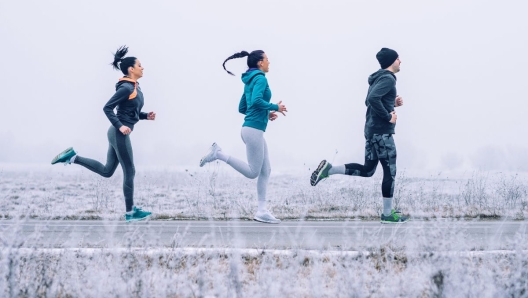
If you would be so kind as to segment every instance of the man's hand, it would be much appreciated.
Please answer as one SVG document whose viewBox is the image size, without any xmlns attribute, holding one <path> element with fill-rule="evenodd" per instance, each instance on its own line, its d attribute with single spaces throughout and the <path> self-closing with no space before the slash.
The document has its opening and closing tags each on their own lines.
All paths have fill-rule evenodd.
<svg viewBox="0 0 528 298">
<path fill-rule="evenodd" d="M 395 124 L 397 120 L 397 116 L 395 111 L 393 111 L 390 113 L 392 117 L 390 121 L 390 123 Z"/>
<path fill-rule="evenodd" d="M 403 98 L 400 96 L 398 94 L 395 100 L 395 105 L 393 106 L 398 107 L 399 107 L 403 105 Z"/>
<path fill-rule="evenodd" d="M 154 112 L 149 112 L 147 116 L 147 120 L 155 120 L 156 116 L 156 113 Z"/>
</svg>

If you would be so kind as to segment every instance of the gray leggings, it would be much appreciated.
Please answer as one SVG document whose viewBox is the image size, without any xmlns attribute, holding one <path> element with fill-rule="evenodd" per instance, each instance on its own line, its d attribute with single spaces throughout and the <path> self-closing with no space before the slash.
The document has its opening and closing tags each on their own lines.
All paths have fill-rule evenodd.
<svg viewBox="0 0 528 298">
<path fill-rule="evenodd" d="M 242 127 L 241 134 L 242 139 L 246 145 L 247 158 L 248 163 L 230 156 L 226 164 L 228 164 L 247 178 L 254 179 L 258 177 L 257 185 L 258 199 L 260 201 L 265 201 L 266 197 L 266 191 L 269 178 L 271 171 L 267 145 L 264 136 L 264 131 L 249 127 Z"/>
<path fill-rule="evenodd" d="M 124 176 L 123 187 L 124 196 L 125 196 L 126 211 L 132 211 L 133 205 L 134 181 L 135 173 L 135 169 L 133 161 L 133 153 L 129 135 L 124 135 L 115 127 L 111 126 L 109 129 L 107 134 L 109 143 L 106 166 L 95 160 L 79 156 L 76 157 L 74 163 L 78 164 L 106 178 L 111 177 L 114 173 L 118 165 L 121 164 Z"/>
</svg>

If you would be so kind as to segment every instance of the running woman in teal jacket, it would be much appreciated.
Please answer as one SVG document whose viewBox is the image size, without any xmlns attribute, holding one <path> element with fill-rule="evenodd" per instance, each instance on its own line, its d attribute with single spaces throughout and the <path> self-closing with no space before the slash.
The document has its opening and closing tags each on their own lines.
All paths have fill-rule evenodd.
<svg viewBox="0 0 528 298">
<path fill-rule="evenodd" d="M 278 116 L 277 112 L 284 114 L 287 110 L 281 101 L 276 104 L 271 103 L 270 100 L 272 95 L 265 75 L 269 70 L 270 63 L 266 54 L 262 50 L 257 50 L 250 53 L 244 51 L 235 54 L 226 59 L 223 64 L 224 69 L 230 74 L 234 75 L 225 68 L 225 63 L 231 59 L 247 57 L 247 63 L 248 69 L 242 76 L 242 80 L 244 84 L 244 92 L 239 104 L 239 112 L 245 115 L 244 121 L 241 132 L 241 136 L 246 146 L 247 157 L 248 163 L 235 158 L 224 153 L 220 147 L 214 142 L 208 152 L 200 161 L 201 167 L 208 163 L 218 159 L 225 162 L 246 177 L 252 179 L 258 178 L 257 184 L 258 204 L 258 209 L 256 214 L 254 220 L 266 223 L 280 223 L 280 220 L 274 217 L 266 208 L 266 191 L 271 169 L 269 160 L 267 144 L 264 138 L 264 134 L 269 120 L 274 121 Z"/>
<path fill-rule="evenodd" d="M 112 125 L 107 132 L 109 144 L 106 165 L 102 164 L 98 161 L 77 155 L 73 148 L 69 148 L 59 154 L 52 160 L 51 164 L 61 163 L 68 164 L 74 163 L 82 166 L 104 177 L 111 177 L 120 163 L 124 175 L 123 188 L 126 208 L 125 221 L 136 221 L 146 219 L 151 213 L 135 206 L 133 200 L 135 171 L 132 148 L 130 137 L 136 123 L 140 120 L 155 120 L 156 116 L 154 112 L 146 113 L 141 111 L 144 104 L 144 97 L 137 81 L 143 76 L 143 68 L 139 60 L 134 57 L 124 57 L 128 51 L 128 47 L 122 46 L 114 55 L 113 67 L 117 70 L 121 70 L 125 76 L 119 80 L 116 86 L 116 92 L 102 109 Z M 117 114 L 113 111 L 117 107 Z"/>
</svg>

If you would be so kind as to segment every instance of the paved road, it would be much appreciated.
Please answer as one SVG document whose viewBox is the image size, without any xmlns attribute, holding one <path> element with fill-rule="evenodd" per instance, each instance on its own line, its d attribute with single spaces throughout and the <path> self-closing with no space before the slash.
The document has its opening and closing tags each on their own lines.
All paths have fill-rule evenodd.
<svg viewBox="0 0 528 298">
<path fill-rule="evenodd" d="M 330 249 L 363 250 L 387 243 L 396 246 L 404 245 L 409 249 L 423 250 L 425 246 L 437 250 L 467 250 L 528 249 L 528 221 L 414 221 L 398 225 L 383 225 L 378 222 L 350 221 L 315 222 L 311 221 L 287 221 L 275 226 L 249 221 L 158 221 L 127 223 L 120 221 L 20 221 L 1 220 L 0 225 L 0 246 L 11 246 L 47 248 L 60 247 L 72 248 L 81 247 L 202 247 L 277 249 Z"/>
</svg>

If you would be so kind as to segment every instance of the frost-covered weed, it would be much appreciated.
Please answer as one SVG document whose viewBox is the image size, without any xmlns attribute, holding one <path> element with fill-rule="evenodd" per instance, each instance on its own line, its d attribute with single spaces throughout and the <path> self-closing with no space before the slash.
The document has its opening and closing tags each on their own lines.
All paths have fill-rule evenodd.
<svg viewBox="0 0 528 298">
<path fill-rule="evenodd" d="M 0 215 L 12 218 L 28 215 L 33 218 L 108 219 L 119 219 L 124 211 L 122 192 L 122 175 L 119 170 L 112 178 L 102 178 L 79 167 L 57 167 L 33 169 L 13 167 L 0 171 L 0 195 L 3 203 L 0 207 Z M 395 207 L 418 218 L 471 218 L 480 217 L 524 219 L 528 210 L 528 175 L 520 173 L 469 172 L 450 176 L 444 173 L 414 175 L 408 171 L 400 171 L 396 180 L 395 195 Z M 154 212 L 154 219 L 229 219 L 234 218 L 251 219 L 256 210 L 256 180 L 248 180 L 221 163 L 214 163 L 204 168 L 172 170 L 162 169 L 138 170 L 135 183 L 135 203 Z M 268 208 L 281 219 L 378 219 L 382 207 L 381 192 L 382 172 L 378 171 L 373 178 L 366 178 L 334 175 L 314 187 L 309 185 L 309 170 L 304 173 L 288 174 L 272 174 L 268 190 Z"/>
<path fill-rule="evenodd" d="M 519 235 L 509 243 L 511 251 L 492 251 L 468 250 L 470 244 L 452 239 L 463 239 L 465 221 L 436 221 L 410 230 L 413 234 L 404 241 L 400 239 L 380 239 L 378 235 L 357 235 L 363 237 L 371 237 L 370 245 L 353 249 L 353 243 L 340 249 L 304 250 L 231 249 L 223 247 L 205 248 L 182 248 L 178 244 L 185 233 L 175 234 L 173 245 L 162 247 L 137 239 L 137 233 L 132 229 L 124 244 L 115 248 L 110 246 L 65 248 L 46 247 L 41 230 L 29 235 L 21 233 L 22 225 L 10 225 L 10 229 L 0 229 L 0 297 L 526 297 L 528 284 L 528 240 Z"/>
</svg>

